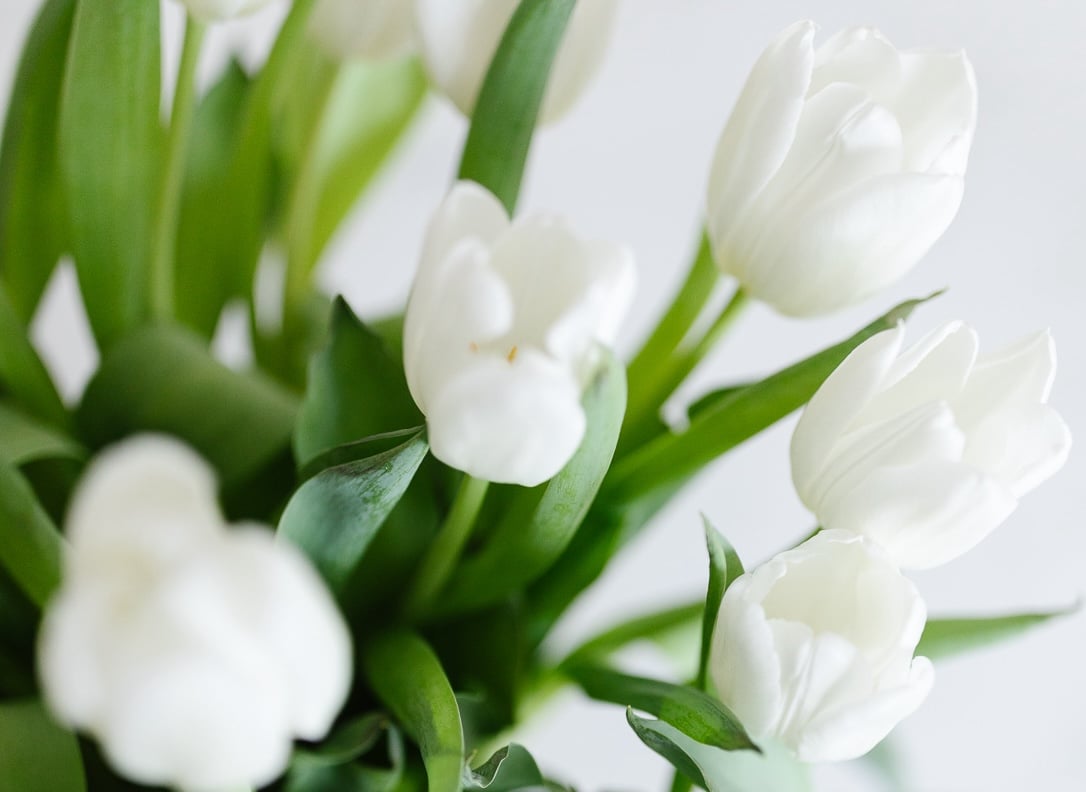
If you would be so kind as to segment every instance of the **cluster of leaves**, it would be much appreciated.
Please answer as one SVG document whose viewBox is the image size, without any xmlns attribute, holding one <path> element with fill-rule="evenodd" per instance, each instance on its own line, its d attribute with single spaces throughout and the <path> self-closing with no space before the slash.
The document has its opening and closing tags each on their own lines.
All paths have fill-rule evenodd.
<svg viewBox="0 0 1086 792">
<path fill-rule="evenodd" d="M 755 745 L 736 718 L 706 690 L 707 648 L 720 599 L 743 568 L 731 546 L 709 528 L 710 584 L 707 600 L 634 619 L 602 634 L 557 664 L 548 663 L 539 646 L 562 613 L 652 516 L 707 464 L 801 407 L 855 345 L 908 315 L 916 303 L 901 305 L 842 342 L 754 383 L 710 393 L 692 409 L 689 429 L 677 434 L 659 422 L 625 429 L 626 369 L 607 356 L 583 396 L 589 428 L 581 449 L 557 478 L 535 489 L 491 486 L 471 544 L 442 587 L 417 603 L 404 600 L 405 581 L 418 581 L 420 560 L 435 540 L 462 476 L 429 457 L 423 421 L 406 390 L 396 322 L 364 325 L 341 299 L 329 304 L 309 287 L 311 272 L 330 236 L 393 147 L 425 93 L 425 78 L 414 60 L 374 66 L 333 65 L 308 48 L 302 34 L 310 1 L 296 1 L 264 69 L 254 77 L 232 64 L 197 106 L 180 196 L 171 316 L 155 316 L 150 261 L 159 238 L 153 209 L 163 174 L 158 4 L 141 0 L 47 0 L 27 41 L 8 114 L 0 159 L 0 747 L 0 780 L 26 792 L 131 788 L 110 774 L 92 746 L 53 725 L 37 700 L 32 648 L 40 610 L 59 581 L 63 539 L 56 527 L 81 468 L 96 450 L 133 432 L 162 431 L 184 439 L 216 467 L 227 514 L 271 523 L 306 552 L 337 597 L 354 631 L 360 672 L 340 727 L 323 744 L 300 747 L 280 787 L 287 792 L 423 789 L 435 791 L 555 789 L 522 746 L 508 745 L 472 771 L 470 757 L 516 721 L 528 699 L 558 679 L 578 684 L 590 697 L 624 706 L 634 732 L 690 782 L 713 791 L 804 789 L 804 770 L 773 744 Z M 490 67 L 464 149 L 460 174 L 489 188 L 513 210 L 550 68 L 574 0 L 523 0 Z M 26 327 L 61 254 L 72 255 L 103 361 L 77 407 L 66 408 L 28 339 Z M 240 374 L 215 361 L 208 342 L 228 300 L 249 305 L 258 257 L 267 240 L 285 240 L 292 274 L 308 287 L 285 306 L 283 326 L 269 335 L 254 328 L 258 370 Z M 610 664 L 617 649 L 699 623 L 703 632 L 699 671 L 689 686 L 630 676 Z M 1047 617 L 929 623 L 922 650 L 933 656 L 982 643 Z"/>
</svg>

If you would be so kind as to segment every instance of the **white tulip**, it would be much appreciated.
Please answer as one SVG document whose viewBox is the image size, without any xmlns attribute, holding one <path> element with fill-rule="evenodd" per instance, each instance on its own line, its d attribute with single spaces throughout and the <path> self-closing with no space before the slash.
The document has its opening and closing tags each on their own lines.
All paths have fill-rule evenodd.
<svg viewBox="0 0 1086 792">
<path fill-rule="evenodd" d="M 345 699 L 351 682 L 351 646 L 348 631 L 329 593 L 305 559 L 287 543 L 277 543 L 270 532 L 255 526 L 226 527 L 216 505 L 216 482 L 206 463 L 185 446 L 161 436 L 142 436 L 109 449 L 96 460 L 80 484 L 67 521 L 68 549 L 62 589 L 48 605 L 39 642 L 39 670 L 46 698 L 57 720 L 95 735 L 118 773 L 143 784 L 172 786 L 190 791 L 253 787 L 270 782 L 286 768 L 294 736 L 312 740 L 324 737 Z"/>
<path fill-rule="evenodd" d="M 269 4 L 273 0 L 177 0 L 193 17 L 206 23 L 230 19 L 254 12 Z"/>
<path fill-rule="evenodd" d="M 423 57 L 433 82 L 466 116 L 472 114 L 488 68 L 506 28 L 520 0 L 415 0 L 417 23 Z M 556 121 L 570 110 L 600 66 L 617 11 L 617 0 L 578 0 L 553 65 L 540 114 L 541 123 Z"/>
<path fill-rule="evenodd" d="M 864 298 L 897 280 L 927 252 L 954 219 L 962 198 L 964 173 L 976 123 L 976 89 L 973 69 L 963 52 L 897 51 L 878 31 L 868 28 L 843 29 L 815 51 L 813 22 L 800 22 L 785 30 L 757 61 L 718 143 L 708 191 L 708 231 L 719 268 L 736 278 L 751 295 L 787 315 L 806 316 L 829 312 Z"/>
<path fill-rule="evenodd" d="M 1047 402 L 1056 370 L 1055 345 L 1047 331 L 1029 337 L 996 354 L 977 360 L 978 340 L 975 331 L 960 323 L 949 323 L 902 352 L 904 326 L 875 335 L 853 351 L 815 394 L 796 428 L 791 447 L 793 480 L 800 496 L 823 526 L 864 534 L 884 546 L 900 566 L 922 569 L 944 563 L 968 551 L 1003 521 L 1015 507 L 1019 498 L 1057 471 L 1066 460 L 1071 440 L 1068 428 Z"/>
<path fill-rule="evenodd" d="M 718 694 L 756 740 L 773 737 L 808 762 L 848 760 L 863 755 L 881 741 L 902 719 L 917 709 L 930 691 L 934 671 L 928 658 L 912 657 L 925 624 L 926 609 L 917 591 L 876 544 L 846 532 L 825 531 L 736 580 L 724 595 L 713 635 L 710 672 Z"/>
<path fill-rule="evenodd" d="M 436 458 L 475 477 L 497 482 L 534 486 L 554 476 L 568 462 L 584 436 L 586 420 L 580 401 L 583 387 L 595 364 L 597 343 L 611 344 L 633 296 L 635 277 L 632 254 L 619 244 L 580 241 L 559 218 L 536 214 L 512 223 L 496 198 L 476 183 L 458 183 L 438 210 L 428 232 L 421 261 L 404 319 L 404 364 L 410 391 L 427 420 L 430 446 Z"/>
<path fill-rule="evenodd" d="M 413 8 L 410 0 L 318 0 L 309 20 L 309 33 L 317 43 L 329 56 L 339 60 L 358 58 L 370 60 L 389 59 L 405 55 L 412 51 L 415 42 Z"/>
</svg>

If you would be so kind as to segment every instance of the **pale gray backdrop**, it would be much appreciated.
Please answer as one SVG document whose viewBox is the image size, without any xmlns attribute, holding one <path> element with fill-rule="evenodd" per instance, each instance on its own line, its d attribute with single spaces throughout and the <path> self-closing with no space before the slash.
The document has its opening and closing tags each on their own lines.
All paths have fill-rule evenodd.
<svg viewBox="0 0 1086 792">
<path fill-rule="evenodd" d="M 965 47 L 976 66 L 980 88 L 980 120 L 961 214 L 952 229 L 915 271 L 890 292 L 843 314 L 815 321 L 785 320 L 758 306 L 698 375 L 692 389 L 766 371 L 841 337 L 898 300 L 950 286 L 950 293 L 916 315 L 912 337 L 946 319 L 963 318 L 977 326 L 988 349 L 1042 326 L 1053 328 L 1062 360 L 1053 399 L 1074 430 L 1086 437 L 1086 373 L 1082 345 L 1086 330 L 1086 154 L 1086 5 L 1079 0 L 805 0 L 738 3 L 721 0 L 627 0 L 603 71 L 573 116 L 538 136 L 523 206 L 561 210 L 589 235 L 628 241 L 638 255 L 643 283 L 625 345 L 628 350 L 672 289 L 697 229 L 708 165 L 715 139 L 751 63 L 774 33 L 798 18 L 813 17 L 827 33 L 849 24 L 877 25 L 899 46 Z M 909 789 L 923 792 L 1041 790 L 1056 792 L 1086 788 L 1086 615 L 1041 628 L 1014 643 L 939 665 L 935 689 L 925 706 L 893 736 Z M 788 475 L 789 422 L 714 465 L 616 564 L 563 625 L 556 646 L 566 646 L 621 615 L 696 596 L 703 589 L 705 565 L 698 511 L 703 511 L 727 533 L 749 563 L 764 558 L 812 525 L 792 491 Z M 1010 520 L 973 553 L 945 567 L 915 577 L 934 614 L 992 612 L 1066 605 L 1086 591 L 1085 455 L 1076 450 L 1063 473 L 1025 500 Z M 451 175 L 466 125 L 443 101 L 433 99 L 392 167 L 337 241 L 323 271 L 328 288 L 342 291 L 364 316 L 376 316 L 403 300 L 428 214 L 441 198 Z M 661 789 L 669 770 L 630 733 L 619 708 L 591 705 L 571 693 L 519 735 L 554 774 L 587 789 Z M 34 330 L 68 395 L 77 394 L 94 360 L 77 314 L 73 317 L 71 280 L 61 278 Z M 0 0 L 0 96 L 6 97 L 17 49 L 38 0 Z M 216 32 L 210 68 L 232 46 L 256 55 L 281 8 Z M 818 769 L 821 790 L 882 789 L 879 779 L 861 764 Z"/>
</svg>

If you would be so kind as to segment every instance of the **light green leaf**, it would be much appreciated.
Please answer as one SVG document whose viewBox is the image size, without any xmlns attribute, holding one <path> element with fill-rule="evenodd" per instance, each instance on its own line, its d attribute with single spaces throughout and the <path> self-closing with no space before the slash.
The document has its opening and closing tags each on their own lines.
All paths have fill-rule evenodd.
<svg viewBox="0 0 1086 792">
<path fill-rule="evenodd" d="M 512 743 L 496 751 L 485 763 L 466 774 L 463 786 L 463 790 L 487 790 L 491 792 L 523 792 L 530 790 L 541 792 L 546 789 L 546 782 L 536 762 L 529 752 L 519 744 Z"/>
<path fill-rule="evenodd" d="M 439 660 L 427 643 L 414 632 L 396 631 L 367 640 L 362 649 L 362 666 L 373 690 L 408 734 L 419 746 L 427 774 L 429 792 L 459 792 L 464 758 L 464 742 L 459 710 L 452 689 Z"/>
<path fill-rule="evenodd" d="M 591 698 L 635 708 L 657 716 L 694 740 L 726 750 L 758 749 L 734 715 L 719 701 L 694 688 L 628 675 L 599 666 L 574 664 L 563 669 Z"/>
<path fill-rule="evenodd" d="M 216 468 L 224 488 L 242 482 L 259 473 L 278 457 L 289 453 L 289 443 L 297 407 L 294 397 L 269 380 L 257 375 L 234 372 L 212 358 L 199 338 L 178 327 L 146 327 L 124 339 L 107 352 L 96 375 L 87 388 L 77 414 L 77 423 L 85 439 L 96 448 L 137 432 L 159 432 L 171 434 L 187 442 Z"/>
<path fill-rule="evenodd" d="M 559 48 L 574 5 L 574 0 L 522 0 L 509 23 L 491 63 L 476 104 L 459 171 L 459 178 L 475 181 L 491 191 L 504 205 L 510 214 L 514 212 L 530 147 L 553 61 Z"/>
<path fill-rule="evenodd" d="M 427 444 L 421 431 L 406 442 L 391 450 L 357 461 L 326 469 L 304 483 L 290 500 L 279 522 L 279 533 L 302 549 L 310 558 L 334 591 L 342 591 L 387 517 L 402 497 L 427 453 Z"/>
<path fill-rule="evenodd" d="M 31 317 L 65 244 L 66 231 L 63 193 L 59 183 L 57 157 L 58 109 L 76 0 L 49 0 L 42 7 L 31 30 L 21 57 L 11 95 L 0 150 L 0 273 L 10 289 L 11 300 L 19 320 L 25 324 Z"/>
<path fill-rule="evenodd" d="M 666 759 L 694 783 L 711 792 L 809 792 L 812 788 L 806 766 L 796 760 L 787 750 L 773 742 L 765 741 L 761 743 L 761 753 L 750 751 L 727 751 L 697 742 L 664 721 L 643 719 L 628 711 L 627 719 L 637 735 L 646 745 Z"/>
<path fill-rule="evenodd" d="M 307 390 L 294 433 L 295 456 L 301 466 L 322 452 L 372 435 L 421 424 L 423 420 L 409 393 L 402 366 L 391 354 L 382 340 L 358 320 L 342 298 L 337 298 L 333 307 L 331 325 L 327 344 L 311 361 Z"/>
<path fill-rule="evenodd" d="M 31 700 L 0 702 L 0 788 L 14 792 L 84 792 L 86 785 L 78 743 L 74 735 L 58 726 L 49 716 L 40 702 Z"/>
<path fill-rule="evenodd" d="M 51 520 L 41 506 L 26 479 L 8 461 L 0 461 L 0 561 L 12 578 L 35 604 L 42 606 L 60 583 L 63 539 Z"/>
<path fill-rule="evenodd" d="M 4 286 L 0 283 L 0 390 L 10 393 L 26 411 L 43 421 L 57 427 L 68 427 L 70 418 L 50 377 L 29 340 L 25 327 L 16 315 L 14 307 L 9 300 Z"/>
<path fill-rule="evenodd" d="M 569 544 L 592 504 L 610 465 L 616 446 L 624 412 L 626 395 L 624 369 L 609 351 L 602 350 L 603 360 L 583 399 L 588 428 L 579 450 L 562 471 L 548 483 L 517 498 L 476 556 L 465 559 L 436 606 L 436 613 L 447 613 L 474 609 L 500 600 L 531 582 L 552 566 Z"/>
<path fill-rule="evenodd" d="M 696 628 L 702 620 L 705 609 L 705 603 L 698 601 L 635 617 L 610 628 L 586 642 L 571 653 L 561 665 L 574 665 L 595 659 L 604 659 L 614 652 L 636 641 L 647 640 L 666 645 L 673 634 Z"/>
<path fill-rule="evenodd" d="M 730 543 L 703 517 L 709 560 L 709 580 L 703 618 L 701 648 L 697 681 L 697 686 L 704 690 L 706 685 L 708 666 L 712 637 L 723 596 L 732 582 L 745 572 L 738 555 Z"/>
<path fill-rule="evenodd" d="M 41 424 L 17 409 L 0 401 L 0 458 L 17 467 L 28 463 L 46 459 L 65 458 L 77 461 L 85 459 L 86 453 L 80 444 L 73 439 Z"/>
<path fill-rule="evenodd" d="M 296 750 L 284 784 L 284 792 L 390 792 L 397 788 L 403 774 L 404 756 L 402 736 L 383 713 L 373 713 L 354 720 L 340 728 L 320 746 L 312 750 Z M 389 768 L 380 768 L 361 765 L 357 760 L 374 749 L 382 736 L 387 736 Z"/>
<path fill-rule="evenodd" d="M 160 169 L 162 130 L 160 124 L 160 37 L 158 4 L 144 0 L 79 0 L 76 10 L 60 112 L 60 160 L 70 224 L 72 250 L 90 324 L 100 345 L 107 346 L 138 324 L 146 315 L 152 215 Z"/>
<path fill-rule="evenodd" d="M 997 644 L 1015 637 L 1034 627 L 1054 619 L 1073 614 L 1079 610 L 1079 605 L 1057 610 L 988 617 L 928 619 L 915 654 L 937 660 Z"/>
</svg>

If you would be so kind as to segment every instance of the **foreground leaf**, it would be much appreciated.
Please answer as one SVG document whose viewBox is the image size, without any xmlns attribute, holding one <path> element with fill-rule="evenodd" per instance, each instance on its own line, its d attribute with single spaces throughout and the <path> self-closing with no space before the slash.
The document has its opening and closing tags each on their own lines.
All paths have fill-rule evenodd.
<svg viewBox="0 0 1086 792">
<path fill-rule="evenodd" d="M 1059 610 L 989 617 L 940 619 L 929 619 L 916 650 L 917 655 L 937 660 L 990 646 L 1018 636 L 1031 628 L 1078 611 L 1079 605 Z"/>
<path fill-rule="evenodd" d="M 598 666 L 574 664 L 563 669 L 591 698 L 635 708 L 657 716 L 697 742 L 727 750 L 758 749 L 733 714 L 717 700 L 702 692 L 689 687 L 628 675 Z"/>
<path fill-rule="evenodd" d="M 86 785 L 77 738 L 53 722 L 40 702 L 24 700 L 0 702 L 0 780 L 3 789 L 21 792 L 84 792 Z"/>
<path fill-rule="evenodd" d="M 403 774 L 404 764 L 403 740 L 399 730 L 390 723 L 385 713 L 373 713 L 361 717 L 341 727 L 316 749 L 296 751 L 283 786 L 285 792 L 391 792 L 398 787 Z M 358 760 L 375 748 L 382 737 L 387 737 L 388 767 L 375 767 L 361 764 Z"/>
<path fill-rule="evenodd" d="M 26 479 L 8 461 L 0 461 L 0 561 L 12 578 L 35 604 L 42 606 L 60 583 L 63 542 L 60 534 L 41 506 Z"/>
<path fill-rule="evenodd" d="M 0 402 L 0 459 L 17 467 L 29 463 L 48 459 L 65 458 L 82 462 L 86 455 L 85 450 L 73 439 L 41 424 L 20 411 Z"/>
<path fill-rule="evenodd" d="M 480 91 L 460 166 L 459 177 L 479 183 L 495 195 L 512 215 L 515 209 L 527 158 L 551 68 L 574 6 L 574 0 L 522 0 L 507 26 Z"/>
<path fill-rule="evenodd" d="M 0 390 L 11 394 L 26 412 L 55 427 L 67 427 L 70 422 L 69 416 L 47 371 L 30 341 L 24 326 L 17 316 L 4 287 L 0 283 Z"/>
<path fill-rule="evenodd" d="M 11 301 L 19 320 L 24 324 L 29 322 L 53 270 L 64 248 L 66 235 L 63 193 L 59 181 L 57 156 L 58 112 L 68 46 L 76 0 L 49 0 L 42 7 L 27 38 L 15 78 L 5 122 L 0 153 L 0 272 L 10 291 Z"/>
<path fill-rule="evenodd" d="M 733 547 L 709 522 L 707 518 L 703 518 L 709 559 L 709 582 L 703 617 L 701 647 L 697 680 L 697 687 L 705 690 L 712 637 L 723 596 L 732 582 L 744 573 L 743 565 Z"/>
<path fill-rule="evenodd" d="M 516 792 L 520 790 L 537 790 L 541 792 L 547 787 L 546 781 L 534 759 L 528 751 L 519 744 L 512 743 L 496 751 L 486 762 L 468 773 L 463 786 L 463 790 L 489 790 L 489 792 Z"/>
<path fill-rule="evenodd" d="M 600 660 L 634 642 L 648 640 L 662 645 L 667 643 L 673 634 L 687 631 L 698 626 L 702 620 L 705 609 L 704 603 L 698 601 L 635 617 L 606 630 L 583 644 L 571 653 L 561 665 L 573 666 L 592 660 Z"/>
<path fill-rule="evenodd" d="M 425 641 L 415 633 L 397 630 L 366 642 L 362 650 L 362 666 L 373 690 L 408 734 L 419 746 L 427 774 L 429 792 L 459 792 L 464 758 L 464 740 L 457 702 L 439 660 Z"/>
<path fill-rule="evenodd" d="M 152 215 L 158 181 L 162 132 L 160 124 L 159 4 L 142 0 L 78 0 L 69 51 L 60 117 L 60 161 L 66 192 L 73 255 L 90 324 L 100 345 L 107 346 L 136 325 L 146 316 Z"/>
<path fill-rule="evenodd" d="M 766 741 L 761 744 L 761 752 L 747 751 L 727 751 L 699 743 L 664 721 L 643 719 L 628 710 L 627 719 L 637 735 L 647 746 L 662 756 L 691 781 L 710 792 L 808 792 L 812 789 L 806 766 L 799 762 L 785 749 L 774 743 Z"/>
<path fill-rule="evenodd" d="M 279 522 L 279 534 L 296 544 L 307 554 L 333 590 L 341 592 L 384 522 L 403 495 L 427 453 L 428 447 L 421 431 L 406 442 L 391 450 L 357 461 L 326 469 L 307 481 L 291 498 Z"/>
</svg>

